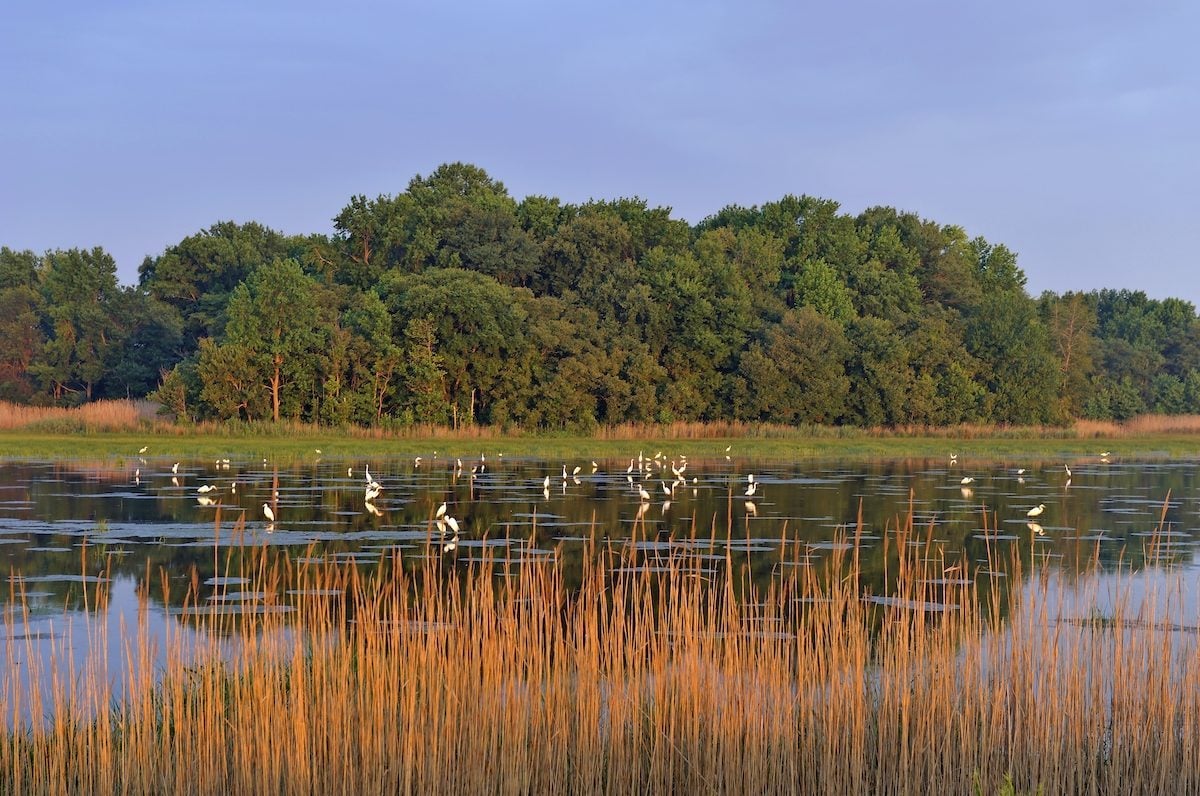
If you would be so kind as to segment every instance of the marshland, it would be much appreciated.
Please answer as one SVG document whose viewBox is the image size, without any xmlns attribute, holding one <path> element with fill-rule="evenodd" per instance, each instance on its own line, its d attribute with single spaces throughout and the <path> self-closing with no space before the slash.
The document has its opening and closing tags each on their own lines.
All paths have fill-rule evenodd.
<svg viewBox="0 0 1200 796">
<path fill-rule="evenodd" d="M 1198 459 L 1114 455 L 1119 438 L 1090 453 L 1030 445 L 1039 455 L 1009 460 L 963 454 L 947 439 L 938 457 L 787 459 L 757 454 L 753 440 L 610 441 L 627 455 L 531 457 L 485 439 L 393 440 L 358 457 L 310 447 L 200 458 L 155 453 L 171 439 L 157 437 L 116 457 L 41 460 L 27 456 L 0 461 L 0 554 L 6 555 L 3 788 L 15 792 L 649 792 L 1151 792 L 1200 782 L 1200 671 L 1195 565 Z"/>
</svg>

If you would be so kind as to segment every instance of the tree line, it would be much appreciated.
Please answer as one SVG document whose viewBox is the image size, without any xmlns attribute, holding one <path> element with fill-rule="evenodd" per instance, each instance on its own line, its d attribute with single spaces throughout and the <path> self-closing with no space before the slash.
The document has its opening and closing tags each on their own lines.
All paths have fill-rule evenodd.
<svg viewBox="0 0 1200 796">
<path fill-rule="evenodd" d="M 1015 254 L 1003 245 L 885 206 L 847 215 L 832 200 L 792 195 L 755 207 L 729 206 L 693 226 L 635 197 L 570 204 L 545 195 L 513 199 L 502 184 L 476 166 L 453 162 L 416 178 L 398 195 L 354 196 L 335 218 L 333 234 L 286 235 L 256 223 L 219 222 L 144 260 L 136 286 L 119 286 L 114 261 L 104 250 L 0 251 L 0 399 L 33 403 L 73 403 L 100 398 L 152 396 L 182 419 L 298 420 L 332 425 L 481 424 L 580 429 L 615 423 L 721 420 L 861 425 L 986 423 L 1057 424 L 1077 418 L 1122 419 L 1145 412 L 1200 413 L 1200 323 L 1191 302 L 1121 289 L 1030 296 Z"/>
</svg>

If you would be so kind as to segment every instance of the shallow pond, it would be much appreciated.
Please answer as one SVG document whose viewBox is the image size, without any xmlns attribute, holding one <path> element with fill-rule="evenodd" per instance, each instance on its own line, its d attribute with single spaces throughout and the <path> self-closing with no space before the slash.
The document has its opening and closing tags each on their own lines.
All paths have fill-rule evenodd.
<svg viewBox="0 0 1200 796">
<path fill-rule="evenodd" d="M 555 557 L 569 580 L 598 549 L 624 549 L 624 567 L 653 569 L 666 551 L 697 557 L 701 572 L 735 564 L 764 584 L 783 566 L 818 562 L 859 537 L 863 583 L 874 599 L 889 605 L 889 557 L 895 559 L 895 537 L 911 515 L 914 539 L 947 568 L 979 578 L 1007 578 L 1013 559 L 1043 562 L 1075 576 L 1117 569 L 1172 569 L 1190 578 L 1200 537 L 1200 460 L 1107 461 L 1101 457 L 994 465 L 962 459 L 779 463 L 729 458 L 690 461 L 667 452 L 635 451 L 621 460 L 540 461 L 484 455 L 468 460 L 439 458 L 431 451 L 390 458 L 347 460 L 312 457 L 285 465 L 266 460 L 180 461 L 133 457 L 120 464 L 71 460 L 0 462 L 0 546 L 10 587 L 0 591 L 11 658 L 78 656 L 90 624 L 133 624 L 139 611 L 151 613 L 150 633 L 166 633 L 185 614 L 215 603 L 230 613 L 265 610 L 264 599 L 228 571 L 229 556 L 244 548 L 286 548 L 296 562 L 331 559 L 371 566 L 394 556 L 415 566 L 434 556 L 446 567 L 463 567 L 487 555 L 498 567 Z M 182 603 L 189 584 L 198 584 L 200 605 Z"/>
</svg>

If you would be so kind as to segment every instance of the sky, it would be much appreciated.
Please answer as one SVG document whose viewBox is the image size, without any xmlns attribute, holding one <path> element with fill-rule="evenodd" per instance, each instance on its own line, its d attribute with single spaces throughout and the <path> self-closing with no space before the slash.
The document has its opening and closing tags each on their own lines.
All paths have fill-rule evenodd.
<svg viewBox="0 0 1200 796">
<path fill-rule="evenodd" d="M 847 213 L 886 204 L 1006 245 L 1017 253 L 1031 292 L 1128 288 L 1200 303 L 1200 159 L 1193 150 L 1200 139 L 1200 3 L 1056 2 L 704 2 L 525 0 L 433 3 L 280 1 L 64 2 L 7 4 L 0 12 L 0 245 L 31 250 L 101 246 L 116 258 L 121 283 L 134 284 L 141 260 L 221 220 L 257 221 L 289 234 L 333 232 L 332 220 L 353 195 L 401 194 L 412 177 L 457 160 L 480 166 L 517 198 L 540 193 L 570 202 L 637 196 L 693 224 L 729 204 L 752 206 L 800 193 L 836 200 Z"/>
</svg>

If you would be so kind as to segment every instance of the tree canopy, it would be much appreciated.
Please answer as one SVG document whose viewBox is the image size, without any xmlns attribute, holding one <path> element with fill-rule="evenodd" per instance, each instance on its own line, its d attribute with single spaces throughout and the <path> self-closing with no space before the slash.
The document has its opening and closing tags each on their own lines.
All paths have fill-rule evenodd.
<svg viewBox="0 0 1200 796">
<path fill-rule="evenodd" d="M 511 197 L 503 184 L 474 164 L 452 163 L 415 177 L 396 195 L 352 196 L 332 220 L 332 234 L 287 235 L 256 223 L 217 222 L 142 262 L 137 286 L 120 287 L 112 258 L 100 248 L 29 252 L 0 247 L 0 399 L 49 404 L 152 394 L 177 414 L 189 419 L 294 420 L 332 424 L 497 424 L 536 428 L 584 428 L 630 421 L 717 420 L 866 425 L 1068 422 L 1074 418 L 1121 419 L 1143 412 L 1200 412 L 1200 322 L 1192 303 L 1122 289 L 1029 296 L 1016 252 L 955 227 L 882 206 L 852 216 L 828 199 L 792 194 L 753 208 L 731 205 L 692 226 L 636 197 L 571 204 L 548 196 Z"/>
</svg>

